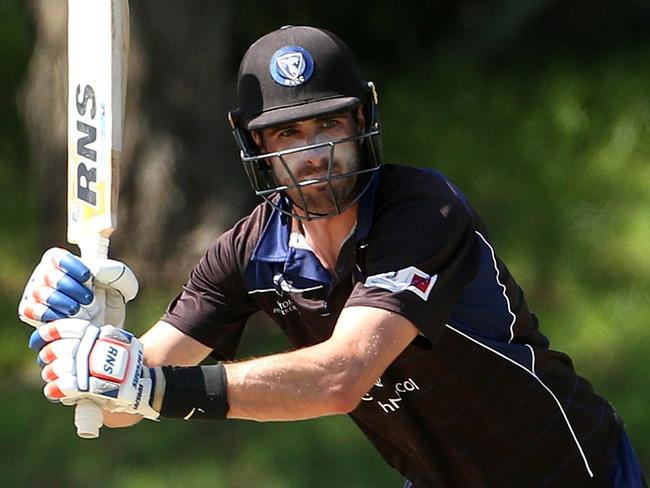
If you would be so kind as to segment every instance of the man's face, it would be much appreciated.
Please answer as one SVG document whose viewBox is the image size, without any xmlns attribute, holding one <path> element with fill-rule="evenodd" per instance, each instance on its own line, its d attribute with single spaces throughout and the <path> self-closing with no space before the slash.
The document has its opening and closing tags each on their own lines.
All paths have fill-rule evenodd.
<svg viewBox="0 0 650 488">
<path fill-rule="evenodd" d="M 255 140 L 263 153 L 275 152 L 338 140 L 358 135 L 364 128 L 363 112 L 359 109 L 354 112 L 346 112 L 262 129 L 252 134 Z M 327 145 L 312 149 L 288 154 L 283 156 L 286 166 L 279 157 L 268 158 L 276 179 L 279 185 L 295 186 L 288 169 L 299 183 L 327 176 L 330 163 L 332 176 L 339 175 L 359 170 L 361 163 L 360 141 L 350 141 L 332 146 Z M 351 176 L 331 180 L 331 186 L 325 181 L 286 190 L 287 195 L 298 208 L 313 214 L 327 214 L 336 211 L 333 196 L 340 208 L 346 206 L 352 198 L 357 176 Z"/>
</svg>

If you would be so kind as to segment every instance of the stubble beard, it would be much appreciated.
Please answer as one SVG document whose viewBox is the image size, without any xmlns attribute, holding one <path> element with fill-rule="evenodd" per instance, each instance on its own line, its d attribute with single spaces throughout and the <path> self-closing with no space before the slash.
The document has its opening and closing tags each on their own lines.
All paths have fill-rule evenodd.
<svg viewBox="0 0 650 488">
<path fill-rule="evenodd" d="M 355 196 L 354 192 L 359 175 L 352 175 L 333 179 L 328 183 L 307 185 L 298 189 L 287 190 L 287 194 L 300 214 L 323 215 L 334 214 L 344 209 L 353 201 Z M 360 170 L 361 154 L 360 148 L 357 144 L 345 143 L 337 147 L 334 152 L 332 164 L 332 173 L 336 175 L 354 172 Z M 299 178 L 299 180 L 309 179 L 309 176 Z"/>
</svg>

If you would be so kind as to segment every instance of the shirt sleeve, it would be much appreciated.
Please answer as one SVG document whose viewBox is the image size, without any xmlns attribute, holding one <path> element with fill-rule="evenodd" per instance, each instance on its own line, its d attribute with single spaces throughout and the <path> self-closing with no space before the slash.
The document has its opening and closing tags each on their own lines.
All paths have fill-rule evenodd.
<svg viewBox="0 0 650 488">
<path fill-rule="evenodd" d="M 206 252 L 198 264 L 191 272 L 188 280 L 179 294 L 171 302 L 161 320 L 169 323 L 188 335 L 214 350 L 212 355 L 219 360 L 229 360 L 234 358 L 246 321 L 258 308 L 247 293 L 242 276 L 244 246 L 237 242 L 242 236 L 235 227 L 222 235 Z"/>
<path fill-rule="evenodd" d="M 442 186 L 441 191 L 412 196 L 406 201 L 388 202 L 381 208 L 368 240 L 368 245 L 364 256 L 360 258 L 364 278 L 356 284 L 345 306 L 367 306 L 380 308 L 400 314 L 414 323 L 427 338 L 433 342 L 441 332 L 464 288 L 477 272 L 479 260 L 479 244 L 474 229 L 473 214 L 454 193 Z"/>
</svg>

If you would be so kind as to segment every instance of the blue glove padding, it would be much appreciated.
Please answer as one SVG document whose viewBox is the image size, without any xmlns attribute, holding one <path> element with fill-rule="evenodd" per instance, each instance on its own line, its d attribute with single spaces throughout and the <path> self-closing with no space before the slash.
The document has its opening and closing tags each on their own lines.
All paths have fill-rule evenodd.
<svg viewBox="0 0 650 488">
<path fill-rule="evenodd" d="M 141 415 L 149 419 L 157 419 L 159 415 L 150 405 L 155 385 L 156 375 L 155 370 L 145 367 L 143 361 L 143 348 L 141 342 L 130 333 L 110 325 L 96 327 L 86 320 L 76 319 L 60 319 L 52 322 L 34 331 L 30 338 L 29 347 L 39 352 L 38 361 L 42 369 L 42 377 L 47 384 L 44 388 L 44 395 L 51 401 L 73 406 L 80 398 L 89 398 L 106 410 L 113 412 L 123 412 Z"/>
<path fill-rule="evenodd" d="M 138 283 L 132 271 L 123 263 L 107 259 L 82 260 L 64 249 L 52 248 L 45 253 L 29 279 L 19 305 L 18 314 L 21 320 L 37 328 L 48 322 L 64 318 L 79 318 L 92 321 L 101 311 L 94 300 L 93 285 L 106 290 L 105 323 L 121 327 L 125 316 L 125 304 L 136 296 L 138 289 Z"/>
</svg>

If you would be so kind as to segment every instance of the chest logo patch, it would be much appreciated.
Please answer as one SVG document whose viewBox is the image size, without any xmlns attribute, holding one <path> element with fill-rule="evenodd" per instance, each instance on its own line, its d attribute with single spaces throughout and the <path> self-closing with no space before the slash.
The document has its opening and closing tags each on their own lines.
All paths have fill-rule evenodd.
<svg viewBox="0 0 650 488">
<path fill-rule="evenodd" d="M 410 291 L 425 301 L 428 300 L 431 291 L 437 280 L 438 274 L 431 276 L 417 268 L 412 266 L 400 270 L 369 276 L 364 283 L 364 287 L 379 287 L 393 292 Z"/>
<path fill-rule="evenodd" d="M 311 287 L 300 288 L 296 287 L 284 277 L 281 273 L 278 273 L 273 276 L 273 282 L 275 286 L 278 295 L 282 296 L 286 293 L 302 293 L 307 291 L 311 291 L 323 288 L 323 285 L 319 285 Z"/>
</svg>

